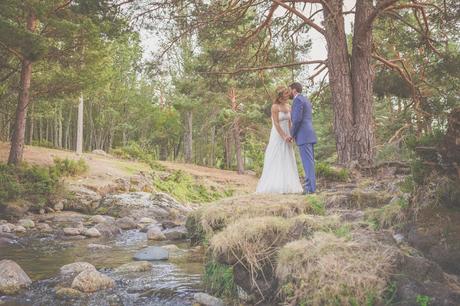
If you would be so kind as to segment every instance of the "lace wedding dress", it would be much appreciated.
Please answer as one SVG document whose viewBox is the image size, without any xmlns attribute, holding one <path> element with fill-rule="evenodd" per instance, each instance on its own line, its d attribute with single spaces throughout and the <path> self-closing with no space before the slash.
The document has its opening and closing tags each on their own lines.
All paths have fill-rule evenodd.
<svg viewBox="0 0 460 306">
<path fill-rule="evenodd" d="M 268 146 L 267 146 L 264 159 L 264 166 L 262 174 L 257 186 L 256 193 L 302 193 L 303 189 L 300 182 L 296 161 L 293 148 L 293 143 L 288 143 L 280 136 L 273 123 L 273 118 L 272 121 L 272 127 Z M 280 126 L 285 133 L 289 135 L 289 128 L 290 112 L 278 112 Z"/>
</svg>

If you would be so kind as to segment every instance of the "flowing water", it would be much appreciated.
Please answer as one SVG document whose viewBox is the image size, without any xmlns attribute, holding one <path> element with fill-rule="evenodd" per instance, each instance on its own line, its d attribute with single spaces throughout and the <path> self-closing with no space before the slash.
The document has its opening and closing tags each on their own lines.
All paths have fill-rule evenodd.
<svg viewBox="0 0 460 306">
<path fill-rule="evenodd" d="M 153 266 L 152 270 L 147 272 L 126 273 L 122 274 L 113 272 L 113 268 L 132 261 L 133 255 L 139 250 L 147 246 L 168 244 L 172 242 L 157 243 L 146 240 L 146 234 L 134 230 L 124 232 L 111 240 L 97 239 L 89 239 L 69 241 L 63 240 L 54 235 L 47 235 L 37 234 L 19 239 L 17 243 L 0 249 L 0 259 L 11 259 L 20 265 L 33 281 L 31 286 L 16 296 L 8 296 L 0 297 L 0 304 L 9 305 L 95 305 L 99 306 L 108 305 L 189 305 L 193 304 L 193 294 L 198 291 L 202 291 L 201 284 L 201 277 L 203 270 L 203 266 L 199 256 L 188 248 L 188 242 L 175 243 L 181 251 L 171 252 L 169 261 L 152 262 Z M 95 265 L 98 270 L 114 279 L 116 283 L 115 288 L 90 294 L 85 294 L 83 298 L 75 300 L 64 300 L 56 298 L 55 287 L 60 284 L 59 269 L 63 265 L 78 261 L 85 261 Z M 112 249 L 101 249 L 91 250 L 86 246 L 90 243 L 95 243 L 109 245 Z"/>
</svg>

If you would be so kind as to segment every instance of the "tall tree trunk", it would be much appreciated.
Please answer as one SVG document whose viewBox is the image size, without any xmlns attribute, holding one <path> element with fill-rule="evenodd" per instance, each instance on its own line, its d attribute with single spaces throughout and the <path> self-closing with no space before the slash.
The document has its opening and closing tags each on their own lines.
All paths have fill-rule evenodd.
<svg viewBox="0 0 460 306">
<path fill-rule="evenodd" d="M 84 108 L 83 93 L 81 93 L 79 100 L 78 112 L 77 123 L 77 133 L 76 152 L 78 154 L 82 154 L 83 150 L 83 116 Z"/>
<path fill-rule="evenodd" d="M 29 123 L 29 144 L 31 145 L 33 141 L 34 127 L 34 104 L 32 103 L 31 107 L 31 111 L 29 117 L 30 118 Z"/>
<path fill-rule="evenodd" d="M 210 158 L 208 166 L 213 167 L 215 164 L 215 143 L 216 133 L 216 129 L 215 125 L 212 125 L 211 130 L 211 151 Z"/>
<path fill-rule="evenodd" d="M 368 0 L 358 0 L 354 25 L 355 29 L 351 60 L 349 55 L 344 25 L 344 19 L 342 10 L 343 0 L 331 0 L 328 6 L 324 6 L 325 34 L 328 51 L 328 66 L 334 116 L 334 130 L 339 164 L 350 165 L 355 162 L 362 164 L 372 163 L 374 152 L 374 129 L 372 104 L 373 100 L 372 91 L 373 73 L 371 62 L 372 40 L 372 31 L 366 27 L 366 20 L 372 9 L 372 2 Z"/>
<path fill-rule="evenodd" d="M 189 163 L 192 162 L 193 154 L 193 113 L 190 109 L 185 112 L 185 125 L 184 146 L 184 155 L 185 161 Z"/>
<path fill-rule="evenodd" d="M 352 92 L 351 75 L 347 45 L 342 8 L 343 4 L 341 0 L 334 0 L 329 2 L 331 11 L 325 6 L 323 6 L 323 11 L 325 23 L 325 35 L 327 43 L 328 55 L 328 67 L 334 117 L 334 128 L 336 143 L 336 148 L 338 155 L 338 159 L 340 163 L 346 163 L 351 160 L 351 148 L 352 144 L 350 143 L 353 118 L 352 111 Z"/>
<path fill-rule="evenodd" d="M 18 165 L 23 159 L 24 141 L 27 111 L 30 99 L 30 88 L 32 72 L 32 61 L 23 57 L 22 61 L 19 92 L 18 102 L 16 112 L 14 128 L 11 142 L 11 146 L 8 160 L 8 164 Z M 29 10 L 27 18 L 27 31 L 34 32 L 36 28 L 37 19 L 34 10 Z"/>
<path fill-rule="evenodd" d="M 62 102 L 60 102 L 58 106 L 58 147 L 61 148 L 63 147 L 63 142 L 62 144 L 63 136 L 63 132 L 62 107 Z"/>
<path fill-rule="evenodd" d="M 240 132 L 239 122 L 237 121 L 236 121 L 233 128 L 233 133 L 235 145 L 235 151 L 236 155 L 237 167 L 238 174 L 244 174 L 244 161 L 242 153 L 241 137 Z"/>
<path fill-rule="evenodd" d="M 355 24 L 353 40 L 352 57 L 351 61 L 352 67 L 353 101 L 353 121 L 354 125 L 352 143 L 352 160 L 356 161 L 361 165 L 367 165 L 372 163 L 374 156 L 374 141 L 373 98 L 373 89 L 374 73 L 372 63 L 372 26 L 367 21 L 373 10 L 373 5 L 372 0 L 357 0 L 356 5 Z"/>
</svg>

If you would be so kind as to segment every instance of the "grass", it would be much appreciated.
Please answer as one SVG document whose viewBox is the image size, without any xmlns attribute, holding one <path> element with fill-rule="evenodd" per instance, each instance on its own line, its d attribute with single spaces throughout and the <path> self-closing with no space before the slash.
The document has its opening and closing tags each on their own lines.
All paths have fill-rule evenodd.
<svg viewBox="0 0 460 306">
<path fill-rule="evenodd" d="M 238 294 L 236 285 L 234 281 L 233 272 L 232 266 L 227 265 L 219 263 L 213 260 L 209 260 L 206 265 L 203 277 L 203 282 L 205 286 L 207 292 L 219 297 L 228 298 L 235 298 Z"/>
<path fill-rule="evenodd" d="M 334 216 L 327 217 L 323 216 L 301 215 L 290 218 L 285 218 L 278 216 L 269 216 L 246 218 L 240 219 L 229 225 L 223 230 L 213 236 L 210 240 L 210 251 L 213 257 L 222 260 L 227 264 L 241 264 L 248 273 L 251 283 L 254 288 L 259 288 L 260 282 L 263 281 L 270 282 L 268 275 L 269 271 L 273 271 L 276 264 L 277 253 L 284 245 L 290 241 L 310 236 L 316 231 L 330 231 L 337 227 L 338 223 L 338 217 Z M 261 296 L 273 294 L 273 292 L 264 292 L 260 289 L 258 289 Z"/>
<path fill-rule="evenodd" d="M 269 216 L 279 216 L 285 218 L 293 217 L 307 213 L 315 213 L 315 210 L 307 198 L 303 196 L 291 195 L 251 195 L 235 198 L 224 199 L 217 202 L 205 205 L 189 214 L 186 225 L 191 236 L 193 242 L 197 243 L 206 240 L 216 232 L 221 230 L 238 219 L 245 218 Z"/>
<path fill-rule="evenodd" d="M 316 232 L 311 239 L 300 239 L 286 244 L 279 252 L 277 263 L 276 274 L 280 282 L 281 290 L 280 294 L 282 300 L 292 305 L 372 305 L 378 302 L 382 297 L 397 259 L 397 251 L 389 246 L 385 246 L 372 239 L 368 232 L 360 235 L 354 234 L 351 239 L 340 238 L 330 233 Z"/>
<path fill-rule="evenodd" d="M 400 225 L 406 218 L 405 210 L 409 205 L 407 200 L 402 198 L 398 198 L 393 200 L 388 204 L 380 208 L 372 208 L 365 211 L 365 219 L 369 221 L 374 225 L 375 229 L 387 228 Z"/>
<path fill-rule="evenodd" d="M 327 179 L 325 180 L 333 181 L 337 181 L 344 182 L 348 181 L 350 175 L 348 170 L 344 168 L 338 169 L 337 169 L 333 167 L 329 164 L 324 162 L 318 162 L 315 166 L 315 170 L 317 177 Z"/>
<path fill-rule="evenodd" d="M 162 177 L 158 176 L 154 179 L 153 184 L 154 188 L 159 191 L 165 192 L 176 198 L 178 200 L 182 202 L 203 203 L 214 201 L 224 197 L 232 196 L 233 192 L 232 190 L 226 190 L 220 191 L 214 188 L 209 188 L 197 182 L 191 175 L 179 170 Z"/>
<path fill-rule="evenodd" d="M 85 161 L 84 159 L 75 160 L 56 158 L 58 157 L 54 158 L 54 169 L 60 177 L 61 176 L 77 176 L 83 174 L 88 171 L 89 167 Z"/>
</svg>

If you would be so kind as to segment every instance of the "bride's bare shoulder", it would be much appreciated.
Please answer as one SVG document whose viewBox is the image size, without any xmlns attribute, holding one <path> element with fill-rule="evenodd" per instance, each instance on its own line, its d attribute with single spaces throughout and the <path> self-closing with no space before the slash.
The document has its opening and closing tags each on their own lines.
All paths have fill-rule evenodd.
<svg viewBox="0 0 460 306">
<path fill-rule="evenodd" d="M 279 105 L 277 104 L 272 104 L 271 111 L 272 109 L 272 113 L 274 111 L 278 111 L 279 113 Z"/>
</svg>

